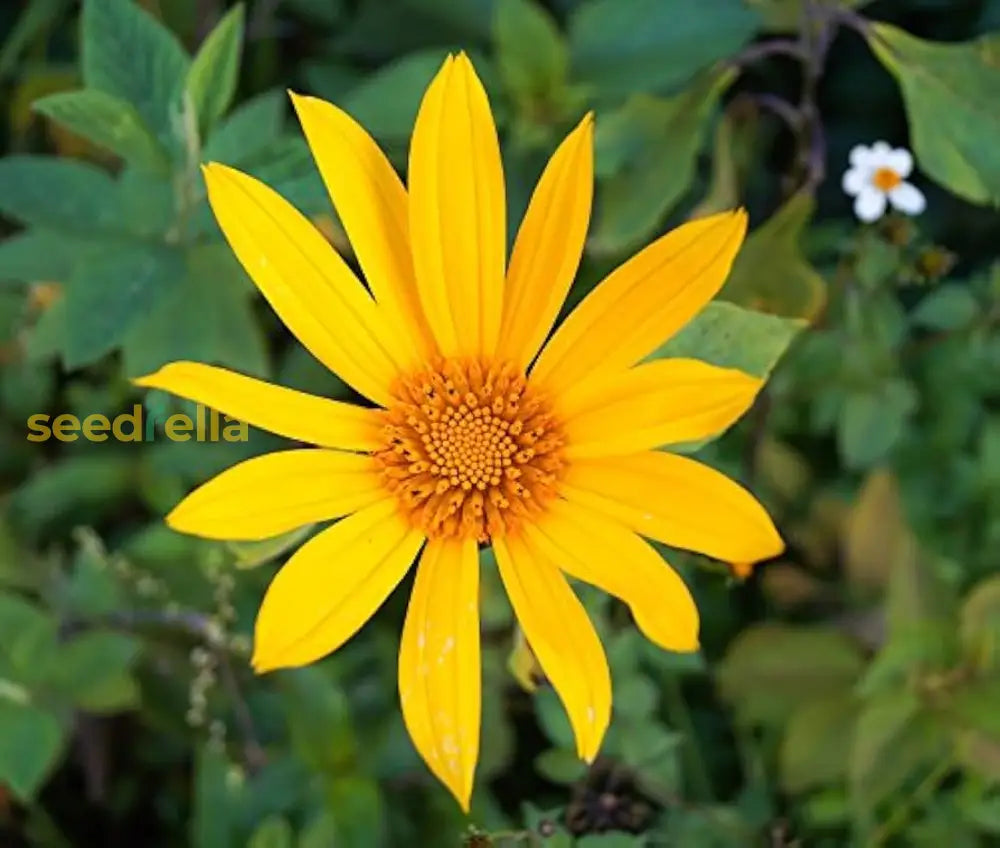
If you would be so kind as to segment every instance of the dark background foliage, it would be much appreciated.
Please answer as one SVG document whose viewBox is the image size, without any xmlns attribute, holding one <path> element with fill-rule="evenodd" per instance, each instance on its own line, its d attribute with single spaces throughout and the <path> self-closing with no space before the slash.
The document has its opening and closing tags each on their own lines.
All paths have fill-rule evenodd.
<svg viewBox="0 0 1000 848">
<path fill-rule="evenodd" d="M 981 846 L 1000 842 L 1000 434 L 1000 218 L 1000 0 L 255 0 L 244 6 L 203 0 L 11 0 L 0 5 L 3 158 L 0 166 L 0 845 L 309 848 L 428 845 L 637 846 Z M 600 760 L 590 769 L 577 762 L 561 705 L 537 672 L 484 551 L 484 708 L 481 763 L 468 819 L 419 761 L 403 729 L 396 698 L 396 653 L 408 582 L 348 646 L 315 667 L 254 678 L 248 662 L 254 612 L 270 575 L 307 532 L 257 545 L 221 545 L 172 534 L 161 517 L 194 485 L 241 458 L 281 444 L 262 432 L 243 442 L 26 440 L 30 415 L 127 413 L 137 402 L 158 419 L 188 407 L 164 395 L 138 393 L 127 380 L 177 358 L 214 362 L 333 398 L 351 394 L 288 337 L 228 252 L 206 206 L 198 163 L 217 159 L 260 176 L 309 214 L 346 256 L 350 250 L 290 114 L 285 88 L 329 97 L 362 121 L 401 167 L 420 95 L 447 50 L 467 49 L 488 87 L 502 137 L 512 226 L 548 154 L 588 108 L 597 112 L 597 203 L 573 303 L 628 253 L 688 217 L 744 203 L 751 212 L 751 236 L 721 297 L 663 353 L 681 351 L 764 375 L 788 348 L 747 420 L 698 454 L 749 485 L 769 506 L 790 546 L 781 560 L 748 568 L 665 551 L 693 588 L 703 613 L 702 654 L 672 656 L 642 642 L 623 607 L 581 588 L 609 653 L 615 686 L 615 716 Z M 925 214 L 859 225 L 839 184 L 851 147 L 880 139 L 913 149 Z"/>
</svg>

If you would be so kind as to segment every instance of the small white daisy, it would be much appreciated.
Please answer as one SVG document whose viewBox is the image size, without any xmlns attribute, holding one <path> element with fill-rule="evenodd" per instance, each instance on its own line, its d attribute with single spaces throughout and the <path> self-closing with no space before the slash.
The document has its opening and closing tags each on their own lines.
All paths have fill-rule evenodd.
<svg viewBox="0 0 1000 848">
<path fill-rule="evenodd" d="M 918 215 L 924 210 L 926 203 L 924 195 L 913 185 L 905 181 L 913 168 L 913 158 L 909 151 L 903 148 L 891 148 L 885 141 L 877 141 L 870 147 L 863 145 L 854 146 L 849 155 L 850 167 L 843 175 L 842 186 L 846 194 L 855 198 L 854 211 L 859 220 L 872 223 L 884 214 L 888 202 L 896 209 L 908 215 Z"/>
</svg>

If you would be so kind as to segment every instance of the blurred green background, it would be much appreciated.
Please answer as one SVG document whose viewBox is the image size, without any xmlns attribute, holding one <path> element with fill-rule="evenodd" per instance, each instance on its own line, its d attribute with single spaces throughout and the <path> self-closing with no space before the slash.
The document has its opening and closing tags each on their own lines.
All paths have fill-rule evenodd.
<svg viewBox="0 0 1000 848">
<path fill-rule="evenodd" d="M 254 0 L 243 6 L 212 0 L 5 0 L 0 18 L 0 845 L 51 848 L 378 848 L 382 846 L 720 846 L 1000 846 L 1000 177 L 1000 0 Z M 670 655 L 642 642 L 622 605 L 581 589 L 610 655 L 616 707 L 601 759 L 589 770 L 575 759 L 568 723 L 519 636 L 487 550 L 483 555 L 484 722 L 477 787 L 468 819 L 417 758 L 401 722 L 396 695 L 396 653 L 408 581 L 350 644 L 318 666 L 255 678 L 248 667 L 253 614 L 271 574 L 303 534 L 260 545 L 223 545 L 173 534 L 161 518 L 191 487 L 245 456 L 277 448 L 281 440 L 253 430 L 248 442 L 27 440 L 27 419 L 34 414 L 116 415 L 139 403 L 160 420 L 183 403 L 132 389 L 127 379 L 179 358 L 212 362 L 334 398 L 352 394 L 289 338 L 231 256 L 207 208 L 198 163 L 216 159 L 261 177 L 310 215 L 345 255 L 351 254 L 287 104 L 286 88 L 330 98 L 363 122 L 402 169 L 419 98 L 447 50 L 467 49 L 488 89 L 501 132 L 512 227 L 548 154 L 588 108 L 596 110 L 598 194 L 586 254 L 571 305 L 628 254 L 687 217 L 746 204 L 752 233 L 721 298 L 685 337 L 702 355 L 764 374 L 786 349 L 757 405 L 739 426 L 698 454 L 750 486 L 768 505 L 789 545 L 782 559 L 749 569 L 671 551 L 703 610 L 702 654 Z M 839 184 L 851 147 L 880 139 L 913 149 L 926 213 L 859 225 Z"/>
</svg>

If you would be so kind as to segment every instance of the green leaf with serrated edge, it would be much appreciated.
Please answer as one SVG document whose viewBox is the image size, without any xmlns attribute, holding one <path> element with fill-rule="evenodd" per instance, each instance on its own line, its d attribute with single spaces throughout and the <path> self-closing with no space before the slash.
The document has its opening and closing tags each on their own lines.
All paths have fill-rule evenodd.
<svg viewBox="0 0 1000 848">
<path fill-rule="evenodd" d="M 78 91 L 60 92 L 41 98 L 32 105 L 35 110 L 98 146 L 110 151 L 130 163 L 158 172 L 165 172 L 168 167 L 166 151 L 145 125 L 142 118 L 133 106 L 126 101 L 101 91 L 84 89 Z"/>
<path fill-rule="evenodd" d="M 729 277 L 719 295 L 720 299 L 730 301 L 747 307 L 782 316 L 812 320 L 822 308 L 826 299 L 826 287 L 823 278 L 805 259 L 799 246 L 799 240 L 812 215 L 815 204 L 811 194 L 800 192 L 789 200 L 761 225 L 753 230 L 738 253 Z"/>
<path fill-rule="evenodd" d="M 654 352 L 647 360 L 676 357 L 698 359 L 720 367 L 737 369 L 760 378 L 767 377 L 797 334 L 806 326 L 805 322 L 761 313 L 726 302 L 716 301 L 710 303 L 672 338 Z"/>
<path fill-rule="evenodd" d="M 81 44 L 83 79 L 86 86 L 120 98 L 132 104 L 160 142 L 171 152 L 183 150 L 178 140 L 182 137 L 180 118 L 181 95 L 190 60 L 177 38 L 139 5 L 128 0 L 85 0 L 81 17 Z"/>
<path fill-rule="evenodd" d="M 252 160 L 279 140 L 283 127 L 288 95 L 282 90 L 271 90 L 252 97 L 239 105 L 210 133 L 202 151 L 202 161 L 207 162 L 215 161 L 232 165 L 240 165 Z"/>
<path fill-rule="evenodd" d="M 494 39 L 499 73 L 507 89 L 520 104 L 522 109 L 530 109 L 535 104 L 548 102 L 551 96 L 565 84 L 568 67 L 568 49 L 553 18 L 545 8 L 534 0 L 498 0 L 494 19 Z"/>
<path fill-rule="evenodd" d="M 669 90 L 685 83 L 693 76 L 719 60 L 731 55 L 752 38 L 759 23 L 758 17 L 739 0 L 714 0 L 710 5 L 697 0 L 592 0 L 579 6 L 569 19 L 569 37 L 573 79 L 588 84 L 600 96 L 616 97 L 641 91 L 650 92 Z"/>
<path fill-rule="evenodd" d="M 114 190 L 114 181 L 103 171 L 86 163 L 53 157 L 30 155 L 14 155 L 0 159 L 0 212 L 18 221 L 78 233 L 89 233 L 120 229 L 120 222 L 115 221 L 108 208 L 108 198 Z"/>
<path fill-rule="evenodd" d="M 56 766 L 65 743 L 65 731 L 57 718 L 42 708 L 31 704 L 18 704 L 0 697 L 0 782 L 9 787 L 15 796 L 23 802 L 30 802 Z"/>
<path fill-rule="evenodd" d="M 183 258 L 180 253 L 165 247 L 137 246 L 84 262 L 71 277 L 66 289 L 67 335 L 63 358 L 68 368 L 73 368 L 89 364 L 116 347 L 123 341 L 136 321 L 150 314 L 179 285 L 184 272 Z"/>
<path fill-rule="evenodd" d="M 890 25 L 878 23 L 866 28 L 867 42 L 877 57 L 896 78 L 901 88 L 907 113 L 913 150 L 922 170 L 958 196 L 975 203 L 1000 203 L 1000 147 L 995 143 L 1000 134 L 1000 110 L 996 107 L 1000 88 L 1000 42 L 995 34 L 976 41 L 959 44 L 943 44 L 924 41 Z"/>
<path fill-rule="evenodd" d="M 636 245 L 652 234 L 665 215 L 685 194 L 694 176 L 697 155 L 702 145 L 705 126 L 721 94 L 734 77 L 731 70 L 705 73 L 682 93 L 666 99 L 644 94 L 633 95 L 624 105 L 596 125 L 595 149 L 600 171 L 610 174 L 599 186 L 600 201 L 588 248 L 595 253 L 618 253 Z"/>
<path fill-rule="evenodd" d="M 777 624 L 764 624 L 745 629 L 732 643 L 718 670 L 719 690 L 745 723 L 781 724 L 801 704 L 847 692 L 864 669 L 864 660 L 858 647 L 839 632 L 818 627 L 794 627 Z"/>
<path fill-rule="evenodd" d="M 235 95 L 238 79 L 244 31 L 244 7 L 238 3 L 218 23 L 199 48 L 188 70 L 185 88 L 194 105 L 200 131 L 205 134 L 228 109 Z"/>
</svg>

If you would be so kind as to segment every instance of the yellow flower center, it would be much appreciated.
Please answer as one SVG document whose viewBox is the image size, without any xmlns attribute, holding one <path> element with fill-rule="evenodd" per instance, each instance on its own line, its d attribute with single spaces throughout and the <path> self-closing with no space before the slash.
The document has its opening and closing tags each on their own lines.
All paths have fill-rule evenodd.
<svg viewBox="0 0 1000 848">
<path fill-rule="evenodd" d="M 554 486 L 564 467 L 562 430 L 544 397 L 528 386 L 525 376 L 508 363 L 445 359 L 405 380 L 396 387 L 397 402 L 387 410 L 383 434 L 385 446 L 375 453 L 385 485 L 396 495 L 403 514 L 430 537 L 474 538 L 483 542 L 513 529 L 520 521 L 542 509 L 555 493 Z"/>
<path fill-rule="evenodd" d="M 881 167 L 876 170 L 872 176 L 872 182 L 874 186 L 884 192 L 887 192 L 893 189 L 901 183 L 902 179 L 897 172 L 887 167 Z"/>
</svg>

